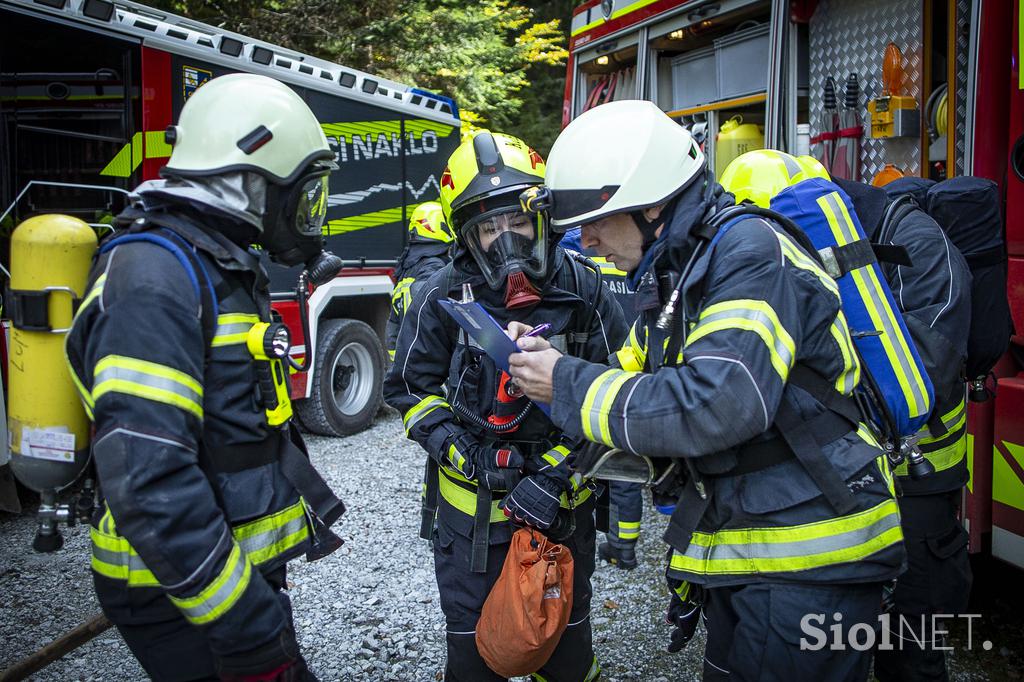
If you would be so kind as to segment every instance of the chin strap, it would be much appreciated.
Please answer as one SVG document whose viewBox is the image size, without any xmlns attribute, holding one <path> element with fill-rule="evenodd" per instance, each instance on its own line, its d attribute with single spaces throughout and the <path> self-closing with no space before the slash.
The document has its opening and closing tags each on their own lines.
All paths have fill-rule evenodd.
<svg viewBox="0 0 1024 682">
<path fill-rule="evenodd" d="M 662 225 L 668 222 L 662 218 L 665 216 L 660 215 L 653 220 L 648 220 L 643 209 L 640 209 L 629 212 L 641 233 L 643 238 L 642 249 L 645 253 L 653 244 L 657 238 L 657 229 Z"/>
</svg>

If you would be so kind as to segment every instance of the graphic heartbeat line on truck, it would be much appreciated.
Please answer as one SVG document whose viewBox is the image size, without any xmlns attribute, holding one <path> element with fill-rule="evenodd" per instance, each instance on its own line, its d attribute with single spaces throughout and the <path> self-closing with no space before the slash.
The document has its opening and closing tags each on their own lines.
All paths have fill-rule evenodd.
<svg viewBox="0 0 1024 682">
<path fill-rule="evenodd" d="M 379 183 L 367 189 L 329 195 L 328 200 L 328 207 L 335 207 L 358 203 L 377 193 L 384 192 L 401 192 L 403 184 Z M 404 186 L 417 202 L 425 194 L 432 190 L 433 196 L 440 195 L 440 188 L 435 177 L 432 173 L 418 190 L 409 181 L 405 181 Z"/>
</svg>

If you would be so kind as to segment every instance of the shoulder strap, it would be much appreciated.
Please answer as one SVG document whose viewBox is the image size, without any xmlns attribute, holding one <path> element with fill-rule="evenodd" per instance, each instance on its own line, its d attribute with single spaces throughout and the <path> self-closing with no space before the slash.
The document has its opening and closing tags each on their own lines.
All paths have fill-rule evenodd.
<svg viewBox="0 0 1024 682">
<path fill-rule="evenodd" d="M 594 318 L 602 297 L 608 293 L 604 288 L 601 270 L 597 263 L 580 253 L 573 251 L 563 250 L 567 263 L 559 271 L 558 287 L 566 291 L 570 291 L 582 299 L 586 309 L 586 315 L 575 315 L 576 324 L 572 332 L 567 335 L 567 343 L 575 344 L 576 350 L 574 355 L 581 357 L 589 337 Z M 578 273 L 582 270 L 585 274 L 588 270 L 593 272 L 595 281 L 595 288 L 593 296 L 586 296 Z"/>
<path fill-rule="evenodd" d="M 205 347 L 208 353 L 216 331 L 216 321 L 219 313 L 216 294 L 207 270 L 201 259 L 180 237 L 169 230 L 163 230 L 170 238 L 150 232 L 133 232 L 116 236 L 99 247 L 99 254 L 109 253 L 116 246 L 127 243 L 142 242 L 153 244 L 162 248 L 173 254 L 188 275 L 193 291 L 200 303 L 200 311 Z M 185 244 L 186 248 L 182 248 L 179 244 Z M 198 281 L 201 276 L 203 281 Z"/>
<path fill-rule="evenodd" d="M 787 235 L 802 248 L 821 266 L 822 262 L 820 255 L 807 235 L 791 218 L 774 210 L 766 209 L 750 203 L 745 203 L 732 207 L 728 207 L 719 211 L 703 226 L 697 231 L 696 235 L 710 240 L 712 248 L 723 236 L 727 231 L 747 217 L 758 217 L 775 223 L 781 227 Z"/>
<path fill-rule="evenodd" d="M 903 246 L 895 243 L 895 233 L 901 221 L 920 207 L 911 195 L 902 195 L 893 200 L 886 208 L 878 231 L 877 242 L 870 244 L 878 261 L 909 267 L 913 265 L 907 249 Z"/>
</svg>

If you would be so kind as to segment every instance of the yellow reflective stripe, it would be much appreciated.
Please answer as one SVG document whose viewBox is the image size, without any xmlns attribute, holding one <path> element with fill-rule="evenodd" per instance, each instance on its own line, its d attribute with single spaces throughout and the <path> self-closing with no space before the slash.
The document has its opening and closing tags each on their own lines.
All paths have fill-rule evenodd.
<svg viewBox="0 0 1024 682">
<path fill-rule="evenodd" d="M 918 441 L 918 445 L 925 445 L 943 440 L 956 431 L 963 427 L 966 422 L 967 415 L 965 399 L 961 399 L 961 401 L 951 410 L 940 418 L 947 431 L 947 433 L 937 437 L 932 437 L 926 425 L 921 430 L 921 434 L 928 434 Z"/>
<path fill-rule="evenodd" d="M 860 377 L 860 365 L 844 314 L 840 309 L 830 328 L 830 332 L 838 347 L 843 359 L 843 370 L 837 378 L 834 384 L 835 389 L 845 395 L 849 395 L 859 383 Z"/>
<path fill-rule="evenodd" d="M 678 586 L 671 588 L 681 601 L 686 601 L 690 595 L 691 589 L 691 583 L 688 581 L 682 581 Z"/>
<path fill-rule="evenodd" d="M 459 473 L 465 476 L 466 465 L 466 459 L 454 444 L 450 444 L 448 450 L 447 457 L 450 463 L 457 469 Z"/>
<path fill-rule="evenodd" d="M 407 436 L 416 423 L 425 417 L 431 412 L 439 408 L 451 409 L 444 399 L 438 396 L 431 395 L 422 399 L 414 406 L 407 411 L 403 417 L 403 425 Z"/>
<path fill-rule="evenodd" d="M 131 587 L 148 587 L 161 585 L 124 538 L 108 534 L 94 527 L 89 527 L 92 546 L 91 567 L 99 574 L 112 579 L 126 581 Z M 110 516 L 108 510 L 104 518 Z"/>
<path fill-rule="evenodd" d="M 464 478 L 446 469 L 441 466 L 439 478 L 439 491 L 446 502 L 459 511 L 475 517 L 477 496 L 475 490 L 468 490 L 455 482 L 459 480 L 474 485 Z M 503 512 L 498 506 L 499 500 L 492 500 L 489 519 L 491 523 L 508 521 Z"/>
<path fill-rule="evenodd" d="M 558 445 L 549 450 L 542 455 L 542 459 L 553 467 L 559 466 L 569 456 L 570 452 L 568 448 L 562 445 Z"/>
<path fill-rule="evenodd" d="M 886 455 L 880 455 L 875 460 L 877 468 L 882 476 L 886 483 L 889 494 L 895 499 L 896 496 L 894 475 L 890 467 L 888 459 Z"/>
<path fill-rule="evenodd" d="M 601 668 L 595 654 L 592 659 L 592 663 L 590 668 L 584 678 L 583 682 L 594 682 L 600 678 Z"/>
<path fill-rule="evenodd" d="M 388 352 L 389 358 L 390 360 L 394 361 L 396 352 L 397 351 L 389 349 L 387 352 Z"/>
<path fill-rule="evenodd" d="M 590 440 L 603 443 L 610 446 L 615 446 L 611 439 L 609 425 L 609 412 L 619 391 L 624 383 L 632 377 L 639 376 L 639 372 L 627 372 L 615 369 L 611 369 L 602 373 L 588 388 L 580 412 L 583 431 L 586 437 Z"/>
<path fill-rule="evenodd" d="M 411 285 L 415 282 L 414 278 L 409 277 L 401 280 L 395 285 L 392 294 L 392 306 L 396 313 L 400 314 L 403 311 L 408 309 L 411 303 Z M 401 301 L 401 309 L 397 304 Z"/>
<path fill-rule="evenodd" d="M 965 426 L 967 417 L 966 400 L 962 399 L 955 407 L 940 418 L 948 433 L 938 437 L 932 437 L 927 426 L 923 427 L 919 433 L 928 435 L 921 438 L 918 443 L 923 455 L 935 468 L 936 472 L 947 470 L 961 462 L 967 456 L 967 436 L 966 432 L 961 433 L 959 437 L 951 440 Z M 895 470 L 896 475 L 901 476 L 909 475 L 907 462 L 902 462 Z M 948 441 L 947 445 L 929 450 L 929 446 Z"/>
<path fill-rule="evenodd" d="M 306 520 L 304 503 L 300 501 L 273 514 L 236 527 L 232 531 L 236 541 L 253 564 L 259 565 L 277 557 L 305 541 L 309 536 L 309 529 Z"/>
<path fill-rule="evenodd" d="M 583 475 L 577 472 L 571 475 L 568 479 L 571 487 L 572 505 L 570 505 L 569 495 L 565 492 L 561 493 L 560 498 L 560 507 L 569 509 L 573 506 L 577 506 L 588 500 L 592 493 L 591 487 L 583 485 L 584 481 Z"/>
<path fill-rule="evenodd" d="M 102 295 L 103 290 L 107 276 L 107 274 L 103 273 L 98 277 L 82 302 L 76 314 L 76 318 L 93 300 Z"/>
<path fill-rule="evenodd" d="M 687 340 L 687 346 L 710 334 L 721 331 L 735 330 L 750 331 L 760 337 L 767 347 L 772 365 L 783 381 L 788 378 L 788 374 L 795 361 L 796 350 L 794 340 L 781 323 L 775 311 L 766 301 L 742 299 L 719 302 L 708 307 L 701 312 L 698 322 Z"/>
<path fill-rule="evenodd" d="M 65 361 L 69 371 L 69 374 L 75 387 L 79 394 L 86 412 L 89 419 L 93 421 L 93 409 L 95 404 L 92 396 L 81 380 L 72 366 L 65 352 Z"/>
<path fill-rule="evenodd" d="M 628 272 L 618 269 L 615 264 L 602 257 L 595 256 L 590 259 L 598 265 L 603 275 L 623 277 L 627 276 Z"/>
<path fill-rule="evenodd" d="M 203 415 L 202 403 L 203 391 L 201 384 L 186 373 L 157 363 L 116 355 L 107 355 L 95 365 L 92 395 L 94 401 L 109 392 L 115 392 L 142 398 L 175 406 L 191 413 L 201 419 Z"/>
<path fill-rule="evenodd" d="M 834 295 L 836 299 L 841 301 L 838 285 L 824 270 L 818 263 L 813 260 L 795 245 L 789 237 L 773 229 L 773 233 L 780 245 L 783 255 L 790 264 L 799 269 L 804 270 L 814 275 L 824 287 Z"/>
<path fill-rule="evenodd" d="M 899 382 L 904 398 L 908 405 L 911 418 L 926 414 L 930 408 L 926 387 L 916 364 L 908 341 L 883 293 L 883 289 L 874 267 L 868 266 L 854 269 L 849 273 L 864 303 L 875 329 L 881 332 L 879 339 Z M 819 206 L 826 218 L 837 244 L 842 247 L 858 239 L 854 226 L 844 203 L 836 191 L 817 199 Z"/>
<path fill-rule="evenodd" d="M 145 158 L 168 158 L 171 154 L 172 146 L 166 142 L 166 133 L 164 129 L 157 131 L 145 131 Z"/>
<path fill-rule="evenodd" d="M 308 539 L 309 531 L 306 519 L 304 502 L 300 501 L 272 514 L 233 528 L 232 533 L 239 546 L 252 564 L 259 565 L 279 557 Z M 93 551 L 92 565 L 97 572 L 112 579 L 126 580 L 131 587 L 155 586 L 159 584 L 127 539 L 116 534 L 116 526 L 110 511 L 107 507 L 98 524 L 98 528 L 91 528 Z"/>
<path fill-rule="evenodd" d="M 169 595 L 169 599 L 180 609 L 187 620 L 194 624 L 199 625 L 214 621 L 230 609 L 243 594 L 250 581 L 252 565 L 236 543 L 232 543 L 232 548 L 222 569 L 214 581 L 193 597 L 180 598 Z"/>
<path fill-rule="evenodd" d="M 851 515 L 797 526 L 769 528 L 726 529 L 712 533 L 695 532 L 685 553 L 674 552 L 670 563 L 672 569 L 702 575 L 777 573 L 789 573 L 862 560 L 903 540 L 898 509 L 895 499 L 888 499 L 874 507 Z"/>
<path fill-rule="evenodd" d="M 246 344 L 249 331 L 256 324 L 260 322 L 258 314 L 240 313 L 229 313 L 217 316 L 217 325 L 211 346 L 217 347 Z"/>
<path fill-rule="evenodd" d="M 622 539 L 634 539 L 639 538 L 641 522 L 639 521 L 632 522 L 622 521 L 618 521 L 618 536 Z"/>
<path fill-rule="evenodd" d="M 863 422 L 858 424 L 857 435 L 868 444 L 876 447 L 880 447 L 879 443 L 874 435 Z"/>
</svg>

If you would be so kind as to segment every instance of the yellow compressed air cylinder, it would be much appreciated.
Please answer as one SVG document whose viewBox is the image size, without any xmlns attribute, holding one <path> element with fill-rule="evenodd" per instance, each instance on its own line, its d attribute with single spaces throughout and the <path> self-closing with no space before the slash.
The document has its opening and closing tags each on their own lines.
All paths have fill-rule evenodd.
<svg viewBox="0 0 1024 682">
<path fill-rule="evenodd" d="M 743 123 L 742 116 L 736 115 L 722 124 L 717 138 L 715 152 L 715 165 L 716 177 L 722 177 L 726 168 L 732 160 L 745 153 L 764 148 L 764 135 L 763 128 L 753 123 Z"/>
<path fill-rule="evenodd" d="M 94 230 L 81 220 L 64 215 L 41 215 L 25 220 L 15 229 L 11 241 L 11 299 L 7 303 L 11 324 L 8 359 L 9 379 L 8 421 L 12 471 L 23 484 L 36 491 L 60 490 L 75 481 L 88 462 L 89 422 L 64 358 L 64 341 L 73 319 L 76 303 L 84 296 L 92 257 L 98 247 Z"/>
</svg>

